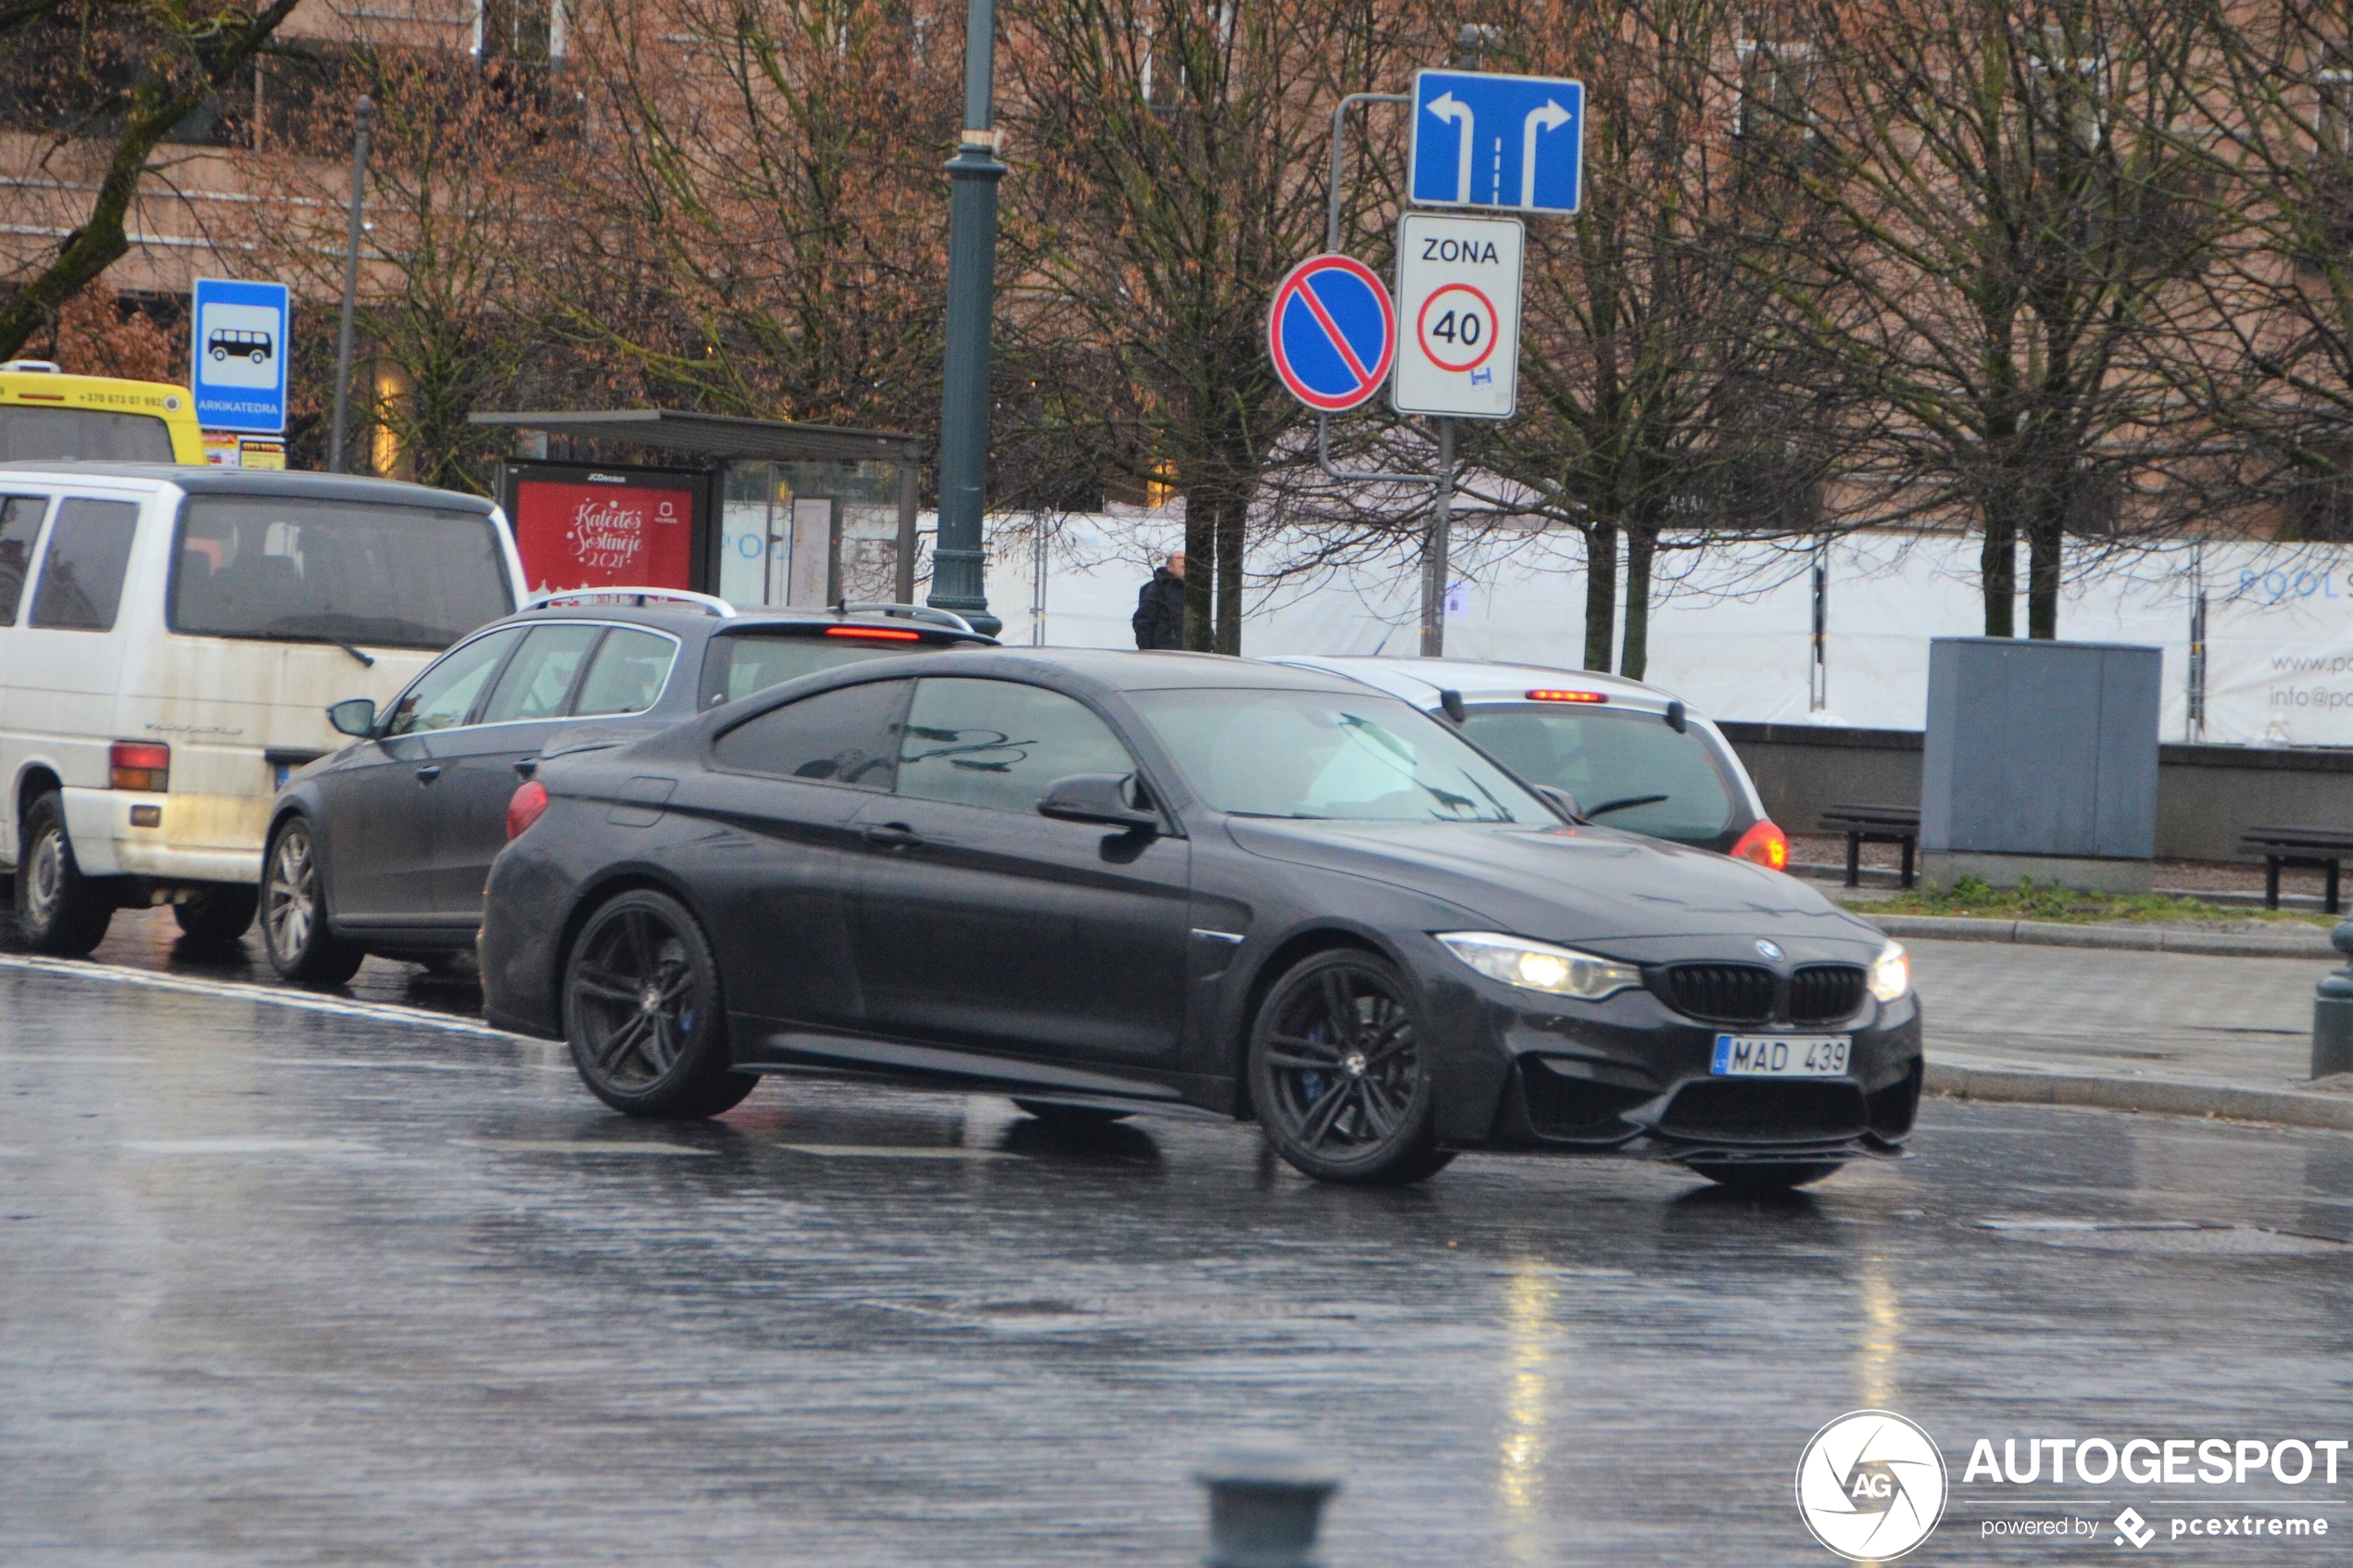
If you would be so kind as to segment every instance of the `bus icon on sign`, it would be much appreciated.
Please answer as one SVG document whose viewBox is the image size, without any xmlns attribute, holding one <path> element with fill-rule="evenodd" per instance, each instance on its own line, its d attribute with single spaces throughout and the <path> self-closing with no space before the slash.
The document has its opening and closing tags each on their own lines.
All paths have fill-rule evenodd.
<svg viewBox="0 0 2353 1568">
<path fill-rule="evenodd" d="M 273 355 L 274 345 L 271 334 L 266 332 L 215 328 L 208 336 L 208 353 L 216 363 L 234 357 L 247 359 L 256 366 L 267 363 Z"/>
</svg>

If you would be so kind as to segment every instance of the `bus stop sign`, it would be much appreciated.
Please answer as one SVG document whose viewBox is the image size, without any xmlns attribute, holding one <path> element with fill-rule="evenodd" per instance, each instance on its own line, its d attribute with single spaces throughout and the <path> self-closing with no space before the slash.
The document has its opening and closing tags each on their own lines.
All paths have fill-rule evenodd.
<svg viewBox="0 0 2353 1568">
<path fill-rule="evenodd" d="M 1372 399 L 1388 379 L 1396 350 L 1396 318 L 1388 290 L 1371 269 L 1345 255 L 1325 254 L 1309 258 L 1288 273 L 1275 294 L 1268 322 L 1269 350 L 1277 373 L 1290 392 L 1310 408 L 1325 413 L 1346 411 Z"/>
<path fill-rule="evenodd" d="M 279 283 L 197 279 L 193 289 L 192 389 L 198 425 L 209 430 L 273 435 L 283 433 L 286 423 L 290 313 L 288 287 Z"/>
</svg>

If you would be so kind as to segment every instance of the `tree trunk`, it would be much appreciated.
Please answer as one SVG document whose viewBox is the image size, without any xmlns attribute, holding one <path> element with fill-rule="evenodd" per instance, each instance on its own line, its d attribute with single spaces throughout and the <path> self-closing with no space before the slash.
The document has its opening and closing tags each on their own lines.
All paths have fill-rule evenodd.
<svg viewBox="0 0 2353 1568">
<path fill-rule="evenodd" d="M 1184 601 L 1184 648 L 1192 651 L 1212 651 L 1214 586 L 1217 571 L 1215 509 L 1208 485 L 1189 491 L 1186 497 L 1185 544 L 1187 558 Z"/>
<path fill-rule="evenodd" d="M 1981 577 L 1984 616 L 1984 635 L 1991 637 L 2015 636 L 2016 558 L 2016 519 L 2006 508 L 1996 504 L 1986 508 L 1984 539 L 1981 558 Z"/>
<path fill-rule="evenodd" d="M 2029 529 L 2028 636 L 2032 639 L 2053 640 L 2057 636 L 2058 602 L 2061 575 L 2061 549 L 2064 530 L 2057 516 L 2034 519 Z"/>
<path fill-rule="evenodd" d="M 1596 520 L 1586 528 L 1588 565 L 1584 659 L 1586 669 L 1605 672 L 1611 670 L 1611 643 L 1616 621 L 1616 595 L 1618 530 L 1615 523 Z"/>
<path fill-rule="evenodd" d="M 1643 680 L 1647 664 L 1647 614 L 1654 561 L 1657 544 L 1657 531 L 1647 525 L 1632 525 L 1627 530 L 1627 583 L 1623 619 L 1622 648 L 1618 672 L 1632 680 Z"/>
<path fill-rule="evenodd" d="M 1237 657 L 1240 652 L 1243 594 L 1244 533 L 1247 511 L 1246 495 L 1235 494 L 1224 496 L 1216 520 L 1217 551 L 1217 595 L 1214 652 Z"/>
</svg>

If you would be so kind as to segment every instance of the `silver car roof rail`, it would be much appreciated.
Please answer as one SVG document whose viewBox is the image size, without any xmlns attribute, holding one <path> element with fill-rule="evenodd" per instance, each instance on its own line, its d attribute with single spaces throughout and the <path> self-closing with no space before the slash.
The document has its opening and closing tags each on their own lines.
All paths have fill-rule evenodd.
<svg viewBox="0 0 2353 1568">
<path fill-rule="evenodd" d="M 615 586 L 551 592 L 529 596 L 523 608 L 527 611 L 566 603 L 582 604 L 632 599 L 637 607 L 645 607 L 649 600 L 677 603 L 693 606 L 720 618 L 735 618 L 738 612 L 734 606 L 722 598 L 695 592 L 653 586 Z"/>
<path fill-rule="evenodd" d="M 874 614 L 902 617 L 947 626 L 969 634 L 978 634 L 969 621 L 952 612 L 932 607 L 895 602 L 851 602 L 844 598 L 832 608 L 835 614 L 841 617 L 856 614 Z"/>
</svg>

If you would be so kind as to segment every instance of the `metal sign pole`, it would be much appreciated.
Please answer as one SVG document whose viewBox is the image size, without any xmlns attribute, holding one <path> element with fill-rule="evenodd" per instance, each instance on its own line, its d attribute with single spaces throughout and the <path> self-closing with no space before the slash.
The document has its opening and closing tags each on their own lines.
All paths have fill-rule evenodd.
<svg viewBox="0 0 2353 1568">
<path fill-rule="evenodd" d="M 337 473 L 347 472 L 345 461 L 348 386 L 350 375 L 356 295 L 362 227 L 362 208 L 365 179 L 374 107 L 364 94 L 356 102 L 355 133 L 345 275 L 338 342 L 328 470 Z"/>
<path fill-rule="evenodd" d="M 1432 511 L 1426 540 L 1422 614 L 1421 652 L 1424 657 L 1438 658 L 1443 656 L 1445 601 L 1449 582 L 1449 533 L 1453 489 L 1455 421 L 1451 416 L 1436 419 L 1440 445 Z"/>
</svg>

